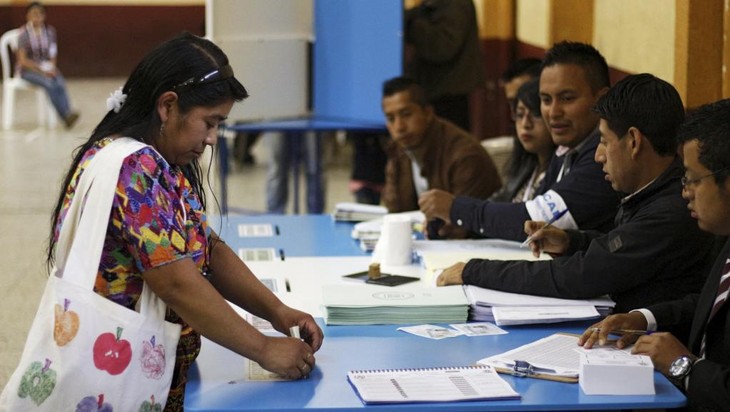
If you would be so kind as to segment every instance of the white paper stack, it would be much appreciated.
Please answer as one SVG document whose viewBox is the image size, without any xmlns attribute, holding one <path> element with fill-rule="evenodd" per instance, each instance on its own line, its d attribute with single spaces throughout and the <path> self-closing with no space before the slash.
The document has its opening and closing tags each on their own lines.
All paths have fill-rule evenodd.
<svg viewBox="0 0 730 412">
<path fill-rule="evenodd" d="M 370 285 L 324 285 L 322 291 L 326 322 L 331 325 L 406 324 L 439 323 L 462 323 L 467 320 L 468 302 L 461 287 L 456 286 L 436 288 L 404 285 L 394 288 Z"/>
<path fill-rule="evenodd" d="M 348 202 L 343 202 L 335 204 L 335 210 L 331 213 L 336 221 L 352 221 L 357 222 L 375 219 L 386 215 L 388 211 L 384 206 L 372 205 Z"/>
<path fill-rule="evenodd" d="M 469 319 L 475 321 L 494 322 L 498 325 L 509 325 L 543 323 L 552 323 L 570 320 L 590 319 L 609 314 L 616 303 L 606 296 L 598 298 L 585 300 L 563 299 L 511 293 L 476 287 L 469 285 L 464 287 L 466 295 L 470 305 Z"/>
</svg>

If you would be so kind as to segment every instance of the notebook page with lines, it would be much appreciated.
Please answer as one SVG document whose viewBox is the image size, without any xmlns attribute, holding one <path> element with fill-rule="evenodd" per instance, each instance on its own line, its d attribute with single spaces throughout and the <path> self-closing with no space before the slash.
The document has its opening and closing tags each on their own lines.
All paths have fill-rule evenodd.
<svg viewBox="0 0 730 412">
<path fill-rule="evenodd" d="M 365 404 L 423 402 L 445 402 L 500 399 L 519 399 L 520 395 L 490 367 L 486 367 L 481 366 L 454 367 L 419 369 L 359 370 L 348 372 L 348 380 Z"/>
</svg>

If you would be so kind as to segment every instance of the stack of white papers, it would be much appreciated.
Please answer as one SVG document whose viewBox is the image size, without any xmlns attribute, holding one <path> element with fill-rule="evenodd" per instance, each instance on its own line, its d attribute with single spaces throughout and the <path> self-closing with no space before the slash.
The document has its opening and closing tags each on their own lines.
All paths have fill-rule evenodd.
<svg viewBox="0 0 730 412">
<path fill-rule="evenodd" d="M 353 221 L 357 222 L 362 221 L 369 220 L 384 216 L 388 212 L 386 208 L 382 206 L 347 202 L 343 202 L 335 204 L 335 209 L 332 214 L 335 220 L 342 221 Z"/>
<path fill-rule="evenodd" d="M 510 325 L 544 323 L 552 323 L 573 320 L 589 319 L 607 315 L 616 304 L 607 296 L 585 300 L 563 299 L 511 293 L 476 287 L 469 285 L 464 287 L 467 298 L 470 304 L 470 320 L 488 322 L 494 322 L 498 325 Z"/>
<path fill-rule="evenodd" d="M 330 325 L 406 324 L 437 323 L 461 323 L 466 322 L 468 311 L 468 302 L 461 287 L 456 286 L 436 288 L 404 285 L 394 288 L 370 285 L 324 285 L 322 291 L 326 322 Z"/>
</svg>

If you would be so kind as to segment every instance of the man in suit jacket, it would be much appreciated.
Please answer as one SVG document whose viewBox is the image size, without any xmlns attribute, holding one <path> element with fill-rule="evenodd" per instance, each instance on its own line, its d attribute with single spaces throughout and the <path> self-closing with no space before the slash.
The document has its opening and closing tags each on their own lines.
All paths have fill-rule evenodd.
<svg viewBox="0 0 730 412">
<path fill-rule="evenodd" d="M 689 339 L 683 342 L 673 334 L 661 332 L 640 336 L 631 352 L 650 356 L 656 369 L 669 377 L 686 392 L 690 410 L 715 411 L 728 410 L 730 404 L 730 304 L 727 300 L 727 289 L 730 283 L 730 242 L 727 242 L 718 257 L 701 292 L 687 296 L 683 299 L 651 306 L 624 314 L 610 316 L 585 332 L 578 343 L 587 348 L 605 343 L 611 330 L 624 329 L 637 329 L 651 331 L 671 329 L 681 336 L 683 332 L 689 332 Z M 689 202 L 688 206 L 701 229 L 723 236 L 730 236 L 730 98 L 702 107 L 690 117 L 682 127 L 679 138 L 684 156 L 685 176 L 683 180 L 683 195 Z M 616 344 L 623 348 L 637 337 L 625 334 Z"/>
<path fill-rule="evenodd" d="M 465 284 L 509 292 L 572 299 L 586 299 L 608 294 L 616 303 L 615 311 L 621 312 L 638 307 L 679 299 L 702 288 L 707 274 L 706 267 L 716 256 L 710 254 L 714 241 L 713 235 L 699 229 L 687 208 L 687 202 L 681 195 L 682 162 L 677 153 L 677 129 L 686 116 L 680 95 L 672 85 L 650 74 L 638 74 L 625 77 L 597 101 L 594 109 L 599 116 L 600 143 L 596 149 L 595 161 L 622 203 L 615 219 L 616 226 L 607 233 L 585 230 L 543 229 L 544 222 L 527 221 L 523 226 L 533 239 L 530 245 L 535 253 L 550 253 L 556 258 L 545 261 L 519 261 L 475 259 L 446 268 L 437 279 L 437 285 Z"/>
</svg>

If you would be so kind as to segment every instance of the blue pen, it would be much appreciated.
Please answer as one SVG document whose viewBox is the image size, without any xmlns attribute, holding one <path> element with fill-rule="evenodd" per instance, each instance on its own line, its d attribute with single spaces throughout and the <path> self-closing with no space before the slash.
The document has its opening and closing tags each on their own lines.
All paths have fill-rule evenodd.
<svg viewBox="0 0 730 412">
<path fill-rule="evenodd" d="M 553 216 L 541 230 L 549 227 L 558 220 L 564 215 L 568 212 L 568 208 L 554 214 Z M 528 236 L 526 240 L 519 246 L 521 247 L 525 247 L 531 242 L 533 241 L 532 236 Z"/>
</svg>

